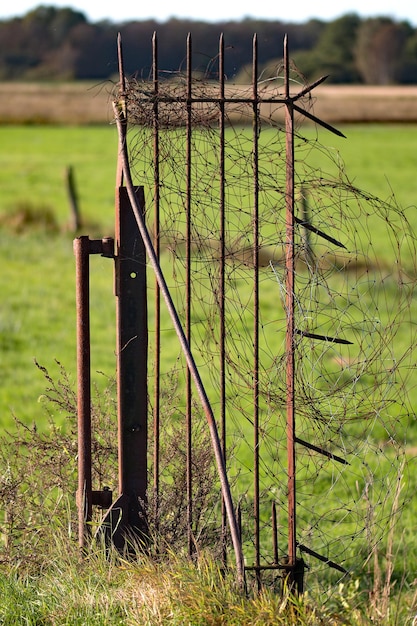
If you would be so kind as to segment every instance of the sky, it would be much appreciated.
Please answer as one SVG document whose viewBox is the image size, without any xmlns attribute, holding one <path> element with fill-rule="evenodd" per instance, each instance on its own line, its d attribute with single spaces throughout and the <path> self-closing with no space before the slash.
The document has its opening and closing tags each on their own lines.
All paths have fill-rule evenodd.
<svg viewBox="0 0 417 626">
<path fill-rule="evenodd" d="M 276 20 L 287 22 L 305 22 L 312 18 L 318 18 L 325 21 L 331 21 L 342 15 L 353 12 L 362 17 L 389 16 L 396 20 L 408 20 L 413 26 L 417 26 L 417 2 L 413 0 L 359 0 L 340 0 L 333 2 L 326 0 L 299 0 L 275 2 L 268 0 L 258 3 L 253 0 L 175 0 L 156 0 L 156 2 L 140 2 L 133 0 L 58 0 L 51 1 L 15 0 L 10 3 L 2 0 L 0 10 L 0 20 L 23 15 L 41 4 L 59 7 L 69 7 L 82 11 L 91 23 L 107 19 L 113 22 L 120 22 L 152 18 L 158 21 L 165 21 L 171 17 L 186 18 L 213 22 L 225 20 L 240 20 L 247 17 Z"/>
</svg>

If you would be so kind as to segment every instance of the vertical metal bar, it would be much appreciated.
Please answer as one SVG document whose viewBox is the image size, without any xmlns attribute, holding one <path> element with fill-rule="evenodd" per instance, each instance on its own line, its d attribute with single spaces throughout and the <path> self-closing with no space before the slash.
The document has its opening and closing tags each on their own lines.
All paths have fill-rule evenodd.
<svg viewBox="0 0 417 626">
<path fill-rule="evenodd" d="M 76 302 L 77 324 L 77 394 L 78 416 L 78 491 L 77 495 L 78 513 L 78 529 L 79 545 L 83 549 L 91 531 L 89 524 L 92 518 L 92 495 L 91 442 L 91 390 L 90 357 L 90 325 L 89 302 L 89 236 L 82 236 L 74 240 L 74 251 L 76 263 Z"/>
<path fill-rule="evenodd" d="M 154 405 L 153 409 L 154 429 L 153 472 L 154 504 L 155 517 L 154 519 L 156 534 L 158 536 L 159 521 L 160 477 L 160 371 L 161 345 L 160 320 L 160 289 L 158 283 L 155 277 L 155 336 L 154 359 Z M 156 31 L 154 32 L 152 41 L 153 51 L 153 58 L 152 67 L 154 91 L 154 99 L 153 110 L 154 114 L 153 123 L 154 147 L 154 246 L 158 260 L 160 256 L 160 169 L 159 136 L 159 109 L 158 96 L 159 92 L 158 43 Z"/>
<path fill-rule="evenodd" d="M 308 227 L 310 223 L 310 217 L 309 212 L 308 201 L 306 192 L 303 188 L 300 190 L 302 209 L 302 219 L 304 224 L 303 233 L 303 241 L 305 252 L 305 260 L 308 265 L 313 266 L 314 260 L 314 255 L 311 242 L 311 232 Z"/>
<path fill-rule="evenodd" d="M 116 249 L 115 264 L 117 311 L 117 344 L 116 348 L 117 370 L 119 445 L 119 490 L 121 495 L 128 499 L 127 519 L 122 520 L 123 525 L 127 526 L 129 533 L 147 535 L 146 503 L 147 499 L 147 348 L 148 343 L 146 285 L 146 258 L 144 245 L 139 231 L 126 188 L 120 186 L 116 198 Z M 136 202 L 144 212 L 143 188 L 137 188 L 136 193 Z"/>
<path fill-rule="evenodd" d="M 239 501 L 236 509 L 237 525 L 240 538 L 242 535 L 242 517 L 241 502 Z"/>
<path fill-rule="evenodd" d="M 277 516 L 276 503 L 274 500 L 272 503 L 272 529 L 273 551 L 273 564 L 277 566 L 279 561 L 278 540 L 278 525 Z"/>
<path fill-rule="evenodd" d="M 192 104 L 191 100 L 192 94 L 192 40 L 190 32 L 187 37 L 187 49 L 186 53 L 187 61 L 186 71 L 187 91 L 187 110 L 186 133 L 186 295 L 186 334 L 189 346 L 191 343 L 191 235 L 191 203 L 192 149 Z M 192 471 L 192 404 L 191 377 L 189 369 L 187 367 L 186 376 L 186 434 L 187 456 L 187 528 L 188 552 L 191 557 L 193 550 L 192 534 L 193 514 Z"/>
<path fill-rule="evenodd" d="M 254 329 L 253 348 L 254 352 L 253 369 L 253 411 L 254 433 L 254 505 L 255 527 L 255 565 L 259 569 L 260 561 L 260 524 L 259 493 L 259 166 L 258 162 L 259 152 L 258 138 L 260 129 L 259 125 L 258 98 L 258 42 L 256 33 L 253 38 L 253 60 L 252 77 L 253 99 L 253 169 L 254 173 L 253 204 L 253 253 L 254 281 L 253 285 L 254 293 L 253 299 L 254 313 Z M 257 568 L 257 582 L 260 587 L 260 570 Z"/>
<path fill-rule="evenodd" d="M 126 80 L 124 70 L 124 64 L 122 42 L 121 35 L 122 34 L 118 33 L 117 42 L 118 58 L 119 80 L 119 106 L 124 106 L 124 118 L 126 118 L 126 105 L 125 101 L 126 91 Z M 116 182 L 116 188 L 117 188 L 123 185 L 123 171 L 120 156 L 117 161 Z"/>
<path fill-rule="evenodd" d="M 226 335 L 225 314 L 225 229 L 226 225 L 225 206 L 225 91 L 224 52 L 224 35 L 222 32 L 219 42 L 219 114 L 220 182 L 220 280 L 219 288 L 220 338 L 220 407 L 221 441 L 223 455 L 226 463 L 226 374 L 225 370 L 226 354 L 225 339 Z M 224 566 L 226 563 L 226 513 L 224 500 L 222 498 L 222 553 Z"/>
<path fill-rule="evenodd" d="M 287 426 L 288 486 L 288 557 L 290 566 L 295 567 L 296 561 L 296 505 L 295 444 L 295 350 L 294 339 L 295 333 L 294 310 L 295 266 L 294 245 L 294 114 L 293 105 L 290 95 L 288 40 L 286 35 L 284 42 L 284 59 L 286 111 L 285 116 L 286 142 L 286 258 L 285 262 L 286 270 L 286 401 Z"/>
</svg>

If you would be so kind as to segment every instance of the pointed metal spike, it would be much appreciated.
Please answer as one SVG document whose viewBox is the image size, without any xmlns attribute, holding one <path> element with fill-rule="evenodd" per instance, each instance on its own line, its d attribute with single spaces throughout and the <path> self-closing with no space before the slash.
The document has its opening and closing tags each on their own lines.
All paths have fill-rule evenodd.
<svg viewBox="0 0 417 626">
<path fill-rule="evenodd" d="M 306 331 L 295 329 L 295 334 L 297 334 L 305 337 L 333 343 L 348 345 L 353 345 L 353 342 L 344 339 L 331 337 L 329 336 L 317 334 Z"/>
<path fill-rule="evenodd" d="M 325 75 L 318 79 L 314 82 L 313 83 L 306 86 L 302 91 L 297 94 L 292 98 L 293 102 L 299 99 L 305 95 L 310 92 L 316 87 L 324 82 L 329 76 L 330 75 Z"/>
<path fill-rule="evenodd" d="M 311 231 L 330 242 L 339 247 L 346 249 L 346 246 L 337 240 L 314 226 L 310 223 L 295 216 L 294 218 L 296 223 Z"/>
<path fill-rule="evenodd" d="M 301 551 L 306 553 L 325 563 L 330 567 L 347 575 L 348 571 L 338 564 L 330 560 L 322 555 L 301 544 L 296 544 Z"/>
<path fill-rule="evenodd" d="M 346 136 L 340 131 L 334 127 L 320 119 L 314 115 L 297 106 L 296 104 L 293 104 L 293 108 L 298 112 L 306 117 L 310 119 L 319 125 L 325 128 L 331 132 L 341 137 L 346 138 Z"/>
<path fill-rule="evenodd" d="M 314 445 L 301 439 L 296 436 L 295 440 L 298 444 L 302 445 L 307 448 L 317 452 L 325 456 L 342 464 L 346 465 L 350 465 L 350 463 L 344 459 L 324 449 Z"/>
</svg>

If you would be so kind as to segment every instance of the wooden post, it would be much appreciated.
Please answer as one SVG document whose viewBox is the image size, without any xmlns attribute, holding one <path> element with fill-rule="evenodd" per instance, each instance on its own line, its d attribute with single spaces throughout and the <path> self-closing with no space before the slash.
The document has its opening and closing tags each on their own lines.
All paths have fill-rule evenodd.
<svg viewBox="0 0 417 626">
<path fill-rule="evenodd" d="M 70 228 L 74 233 L 78 232 L 81 226 L 81 219 L 79 207 L 78 196 L 75 183 L 74 172 L 73 168 L 71 165 L 66 168 L 65 173 L 65 182 L 69 200 L 70 210 Z"/>
<path fill-rule="evenodd" d="M 129 533 L 147 535 L 146 505 L 147 499 L 147 412 L 148 408 L 147 387 L 147 364 L 148 342 L 146 276 L 146 255 L 144 246 L 128 196 L 126 187 L 119 187 L 116 200 L 116 246 L 115 271 L 117 306 L 117 376 L 118 398 L 119 450 L 119 493 L 128 498 L 128 514 L 127 523 Z M 144 199 L 143 188 L 139 187 L 136 192 L 139 206 L 144 210 Z"/>
</svg>

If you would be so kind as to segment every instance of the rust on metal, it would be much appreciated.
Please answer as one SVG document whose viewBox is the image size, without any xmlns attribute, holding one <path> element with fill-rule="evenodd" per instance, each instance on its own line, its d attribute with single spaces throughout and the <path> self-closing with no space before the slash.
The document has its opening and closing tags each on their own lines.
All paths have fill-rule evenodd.
<svg viewBox="0 0 417 626">
<path fill-rule="evenodd" d="M 278 564 L 271 564 L 255 566 L 255 565 L 249 566 L 251 565 L 245 566 L 245 570 L 248 571 L 262 572 L 265 571 L 273 571 L 282 570 L 288 572 L 292 571 L 295 567 L 284 562 L 282 562 Z"/>
<path fill-rule="evenodd" d="M 74 240 L 74 250 L 76 265 L 76 305 L 77 327 L 77 395 L 78 417 L 78 490 L 77 494 L 78 514 L 78 534 L 80 547 L 84 548 L 90 532 L 92 516 L 92 481 L 91 458 L 91 380 L 90 365 L 91 357 L 90 353 L 89 280 L 89 265 L 90 241 L 88 236 L 82 236 Z"/>
<path fill-rule="evenodd" d="M 77 339 L 77 400 L 78 422 L 78 488 L 77 495 L 78 517 L 78 535 L 80 548 L 84 548 L 91 535 L 92 506 L 99 497 L 97 492 L 92 492 L 92 458 L 91 447 L 92 443 L 91 420 L 91 370 L 90 327 L 90 262 L 89 258 L 91 254 L 101 254 L 107 257 L 113 257 L 114 241 L 111 237 L 100 240 L 90 240 L 88 236 L 80 236 L 74 240 L 73 244 L 76 266 L 76 317 Z"/>
<path fill-rule="evenodd" d="M 254 530 L 255 556 L 255 566 L 259 568 L 260 562 L 260 513 L 259 460 L 260 453 L 259 448 L 259 169 L 258 165 L 259 149 L 259 134 L 260 128 L 259 124 L 258 95 L 258 39 L 256 33 L 253 38 L 252 81 L 253 131 L 252 135 L 253 165 L 254 176 L 253 185 L 253 254 L 253 294 L 254 321 L 253 334 L 253 413 L 254 435 L 254 512 L 255 526 Z M 260 589 L 261 581 L 257 574 L 257 584 Z"/>
<path fill-rule="evenodd" d="M 220 222 L 219 229 L 220 237 L 219 300 L 219 372 L 220 394 L 220 405 L 221 445 L 224 458 L 226 463 L 227 457 L 226 438 L 227 434 L 226 413 L 226 312 L 225 308 L 226 296 L 225 290 L 226 284 L 225 272 L 226 266 L 226 209 L 225 186 L 226 175 L 225 166 L 225 89 L 224 48 L 224 36 L 222 33 L 219 40 L 219 157 L 220 179 L 219 184 Z M 227 522 L 225 504 L 222 497 L 222 519 L 221 523 L 222 541 L 222 554 L 223 564 L 226 564 L 226 534 Z"/>
<path fill-rule="evenodd" d="M 161 352 L 160 305 L 160 291 L 158 283 L 155 277 L 155 323 L 154 327 L 155 335 L 154 360 L 154 383 L 153 406 L 153 429 L 154 433 L 153 462 L 154 471 L 153 476 L 154 520 L 156 534 L 158 537 L 159 521 L 160 477 L 160 363 Z M 159 87 L 158 42 L 156 31 L 152 38 L 152 72 L 154 93 L 153 112 L 153 132 L 154 144 L 153 148 L 154 168 L 154 223 L 153 240 L 156 256 L 159 260 L 160 254 L 160 162 L 159 145 L 160 141 L 159 130 L 159 106 L 158 101 Z"/>
<path fill-rule="evenodd" d="M 288 559 L 289 565 L 295 568 L 296 562 L 296 471 L 295 448 L 295 383 L 294 308 L 295 274 L 294 230 L 294 107 L 290 94 L 290 66 L 288 52 L 288 40 L 285 36 L 284 45 L 284 72 L 286 104 L 285 109 L 286 155 L 286 237 L 285 268 L 286 280 L 285 284 L 286 290 L 286 339 L 285 343 L 286 351 L 286 401 L 287 423 L 287 463 L 288 505 Z"/>
<path fill-rule="evenodd" d="M 186 62 L 186 88 L 187 92 L 186 113 L 186 239 L 185 248 L 186 256 L 185 263 L 186 267 L 185 290 L 185 330 L 188 344 L 191 348 L 191 312 L 192 292 L 191 242 L 192 236 L 191 229 L 192 217 L 191 213 L 192 199 L 192 38 L 190 32 L 187 37 Z M 187 366 L 186 375 L 186 475 L 187 497 L 187 535 L 188 553 L 190 557 L 194 551 L 193 538 L 193 503 L 192 480 L 192 398 L 191 373 Z"/>
<path fill-rule="evenodd" d="M 125 139 L 126 137 L 126 127 L 127 123 L 126 116 L 126 103 L 125 99 L 126 95 L 126 80 L 124 70 L 124 63 L 122 41 L 120 32 L 118 33 L 117 42 L 118 61 L 119 79 L 119 100 L 118 104 L 122 109 L 123 116 L 121 116 L 123 127 L 123 133 Z M 120 157 L 117 159 L 116 182 L 116 189 L 123 185 L 123 170 Z"/>
<path fill-rule="evenodd" d="M 179 340 L 187 365 L 186 392 L 186 474 L 187 496 L 187 544 L 189 555 L 194 551 L 193 524 L 193 490 L 192 391 L 200 399 L 208 424 L 221 486 L 223 561 L 226 562 L 226 535 L 228 526 L 234 550 L 238 578 L 243 585 L 245 571 L 254 571 L 259 589 L 263 570 L 282 570 L 295 590 L 301 593 L 304 586 L 304 561 L 297 557 L 297 549 L 324 561 L 334 568 L 335 564 L 296 542 L 296 444 L 302 445 L 335 461 L 346 464 L 345 460 L 322 448 L 299 439 L 296 435 L 295 377 L 296 335 L 346 345 L 349 341 L 299 330 L 295 326 L 295 249 L 296 223 L 305 229 L 306 250 L 310 251 L 311 243 L 307 235 L 312 232 L 339 247 L 346 248 L 342 243 L 315 227 L 305 209 L 302 220 L 295 215 L 294 144 L 294 112 L 299 113 L 334 133 L 344 135 L 295 103 L 327 78 L 323 77 L 294 94 L 290 95 L 290 65 L 287 36 L 284 41 L 284 95 L 270 98 L 258 90 L 258 37 L 254 35 L 252 43 L 252 85 L 249 97 L 225 97 L 225 43 L 223 34 L 219 40 L 218 93 L 211 97 L 201 96 L 193 86 L 193 56 L 191 35 L 187 36 L 185 90 L 175 100 L 175 106 L 182 102 L 186 144 L 185 187 L 186 236 L 185 325 L 183 329 L 160 265 L 160 201 L 161 171 L 160 104 L 174 101 L 160 93 L 157 37 L 155 32 L 152 39 L 152 87 L 150 91 L 154 156 L 153 231 L 151 238 L 144 217 L 144 190 L 133 185 L 129 164 L 127 137 L 126 79 L 124 72 L 121 40 L 118 36 L 119 70 L 119 94 L 114 109 L 119 138 L 119 145 L 116 181 L 116 246 L 112 239 L 94 240 L 82 236 L 74 242 L 77 270 L 77 337 L 79 436 L 79 480 L 78 491 L 80 544 L 84 546 L 89 534 L 93 504 L 107 509 L 99 534 L 118 548 L 126 549 L 126 539 L 147 537 L 148 529 L 147 511 L 148 487 L 147 447 L 148 443 L 147 357 L 148 345 L 146 264 L 148 258 L 155 275 L 155 342 L 153 382 L 153 491 L 156 531 L 158 527 L 160 488 L 160 411 L 161 339 L 160 317 L 161 297 L 165 302 Z M 272 565 L 261 564 L 260 477 L 260 425 L 259 382 L 260 368 L 259 349 L 260 316 L 259 285 L 260 207 L 258 158 L 261 127 L 259 105 L 267 102 L 284 104 L 286 143 L 285 220 L 286 408 L 288 519 L 287 558 L 279 560 L 279 548 L 284 551 L 280 540 L 276 504 L 272 502 Z M 252 111 L 251 153 L 253 161 L 252 227 L 253 301 L 253 363 L 252 376 L 254 492 L 254 564 L 244 566 L 241 538 L 242 514 L 240 504 L 236 514 L 226 471 L 227 413 L 226 375 L 227 371 L 226 331 L 227 291 L 226 278 L 226 164 L 228 156 L 225 149 L 226 104 L 242 102 Z M 215 103 L 218 108 L 219 175 L 217 232 L 219 240 L 218 308 L 220 413 L 219 418 L 220 434 L 204 387 L 192 353 L 191 318 L 193 303 L 192 225 L 194 220 L 193 210 L 192 181 L 196 171 L 192 153 L 194 137 L 193 105 L 205 102 Z M 98 253 L 115 259 L 115 279 L 117 303 L 117 365 L 119 448 L 119 495 L 112 505 L 112 492 L 92 490 L 91 469 L 89 255 Z"/>
</svg>

